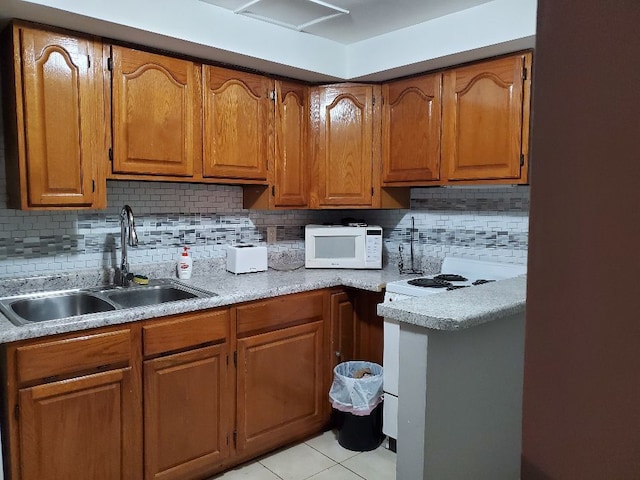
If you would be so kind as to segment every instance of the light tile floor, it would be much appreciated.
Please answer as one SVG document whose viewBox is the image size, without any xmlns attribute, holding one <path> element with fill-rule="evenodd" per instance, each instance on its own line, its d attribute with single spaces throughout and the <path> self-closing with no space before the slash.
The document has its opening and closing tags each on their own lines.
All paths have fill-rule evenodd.
<svg viewBox="0 0 640 480">
<path fill-rule="evenodd" d="M 327 431 L 305 442 L 281 450 L 252 462 L 228 471 L 223 474 L 211 478 L 210 480 L 360 480 L 395 480 L 396 455 L 382 446 L 371 452 L 356 452 L 348 450 L 340 446 L 335 431 Z"/>
</svg>

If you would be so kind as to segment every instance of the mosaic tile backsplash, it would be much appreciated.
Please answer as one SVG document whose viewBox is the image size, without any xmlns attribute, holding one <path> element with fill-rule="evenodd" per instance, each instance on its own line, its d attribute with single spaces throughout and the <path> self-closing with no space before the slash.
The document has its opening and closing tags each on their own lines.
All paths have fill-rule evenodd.
<svg viewBox="0 0 640 480">
<path fill-rule="evenodd" d="M 4 164 L 4 144 L 0 127 L 0 278 L 4 279 L 117 267 L 120 260 L 120 237 L 119 210 L 126 203 L 134 210 L 139 246 L 127 249 L 133 272 L 136 266 L 175 262 L 183 244 L 191 248 L 196 274 L 199 260 L 223 259 L 226 245 L 239 242 L 265 243 L 268 228 L 275 228 L 276 242 L 268 246 L 270 254 L 302 252 L 304 248 L 304 225 L 311 223 L 338 222 L 346 216 L 361 219 L 384 228 L 385 261 L 395 262 L 400 243 L 408 253 L 413 218 L 414 250 L 422 258 L 453 255 L 477 258 L 490 257 L 503 262 L 525 263 L 527 254 L 529 187 L 455 188 L 413 188 L 411 196 L 411 209 L 370 211 L 257 211 L 242 209 L 242 188 L 237 186 L 121 181 L 108 181 L 108 209 L 101 211 L 28 212 L 6 209 L 6 182 Z"/>
</svg>

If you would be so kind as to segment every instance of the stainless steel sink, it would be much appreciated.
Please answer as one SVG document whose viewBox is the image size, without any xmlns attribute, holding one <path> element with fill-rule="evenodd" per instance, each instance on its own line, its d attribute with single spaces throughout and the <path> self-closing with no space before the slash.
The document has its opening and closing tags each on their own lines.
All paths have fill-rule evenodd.
<svg viewBox="0 0 640 480">
<path fill-rule="evenodd" d="M 28 297 L 16 297 L 6 300 L 0 300 L 0 306 L 3 312 L 14 324 L 21 325 L 29 323 L 46 321 L 92 313 L 96 313 L 116 310 L 116 306 L 111 303 L 88 292 L 74 291 L 61 293 Z"/>
<path fill-rule="evenodd" d="M 153 286 L 126 288 L 104 294 L 109 299 L 125 308 L 153 305 L 169 302 L 195 298 L 199 298 L 197 294 L 183 288 L 167 285 L 157 285 Z"/>
<path fill-rule="evenodd" d="M 151 281 L 149 285 L 139 285 L 128 287 L 115 287 L 73 290 L 39 293 L 0 298 L 0 311 L 13 323 L 19 326 L 39 322 L 74 317 L 87 314 L 99 313 L 136 307 L 149 306 L 170 302 L 199 298 L 215 297 L 214 293 L 186 285 L 172 279 L 159 279 Z"/>
</svg>

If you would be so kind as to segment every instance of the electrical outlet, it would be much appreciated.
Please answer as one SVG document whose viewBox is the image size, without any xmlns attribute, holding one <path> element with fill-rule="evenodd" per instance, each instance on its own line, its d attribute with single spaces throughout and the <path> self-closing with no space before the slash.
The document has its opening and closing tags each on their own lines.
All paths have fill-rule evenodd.
<svg viewBox="0 0 640 480">
<path fill-rule="evenodd" d="M 276 227 L 274 226 L 270 226 L 268 227 L 267 228 L 267 244 L 272 244 L 276 243 Z"/>
</svg>

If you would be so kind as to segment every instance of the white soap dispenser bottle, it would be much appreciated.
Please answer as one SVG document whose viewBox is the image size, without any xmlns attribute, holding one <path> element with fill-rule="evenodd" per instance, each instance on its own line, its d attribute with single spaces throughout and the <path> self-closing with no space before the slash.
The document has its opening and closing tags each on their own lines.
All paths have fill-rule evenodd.
<svg viewBox="0 0 640 480">
<path fill-rule="evenodd" d="M 187 279 L 191 278 L 192 272 L 192 257 L 188 254 L 189 247 L 184 246 L 182 254 L 180 254 L 177 267 L 179 279 Z"/>
</svg>

